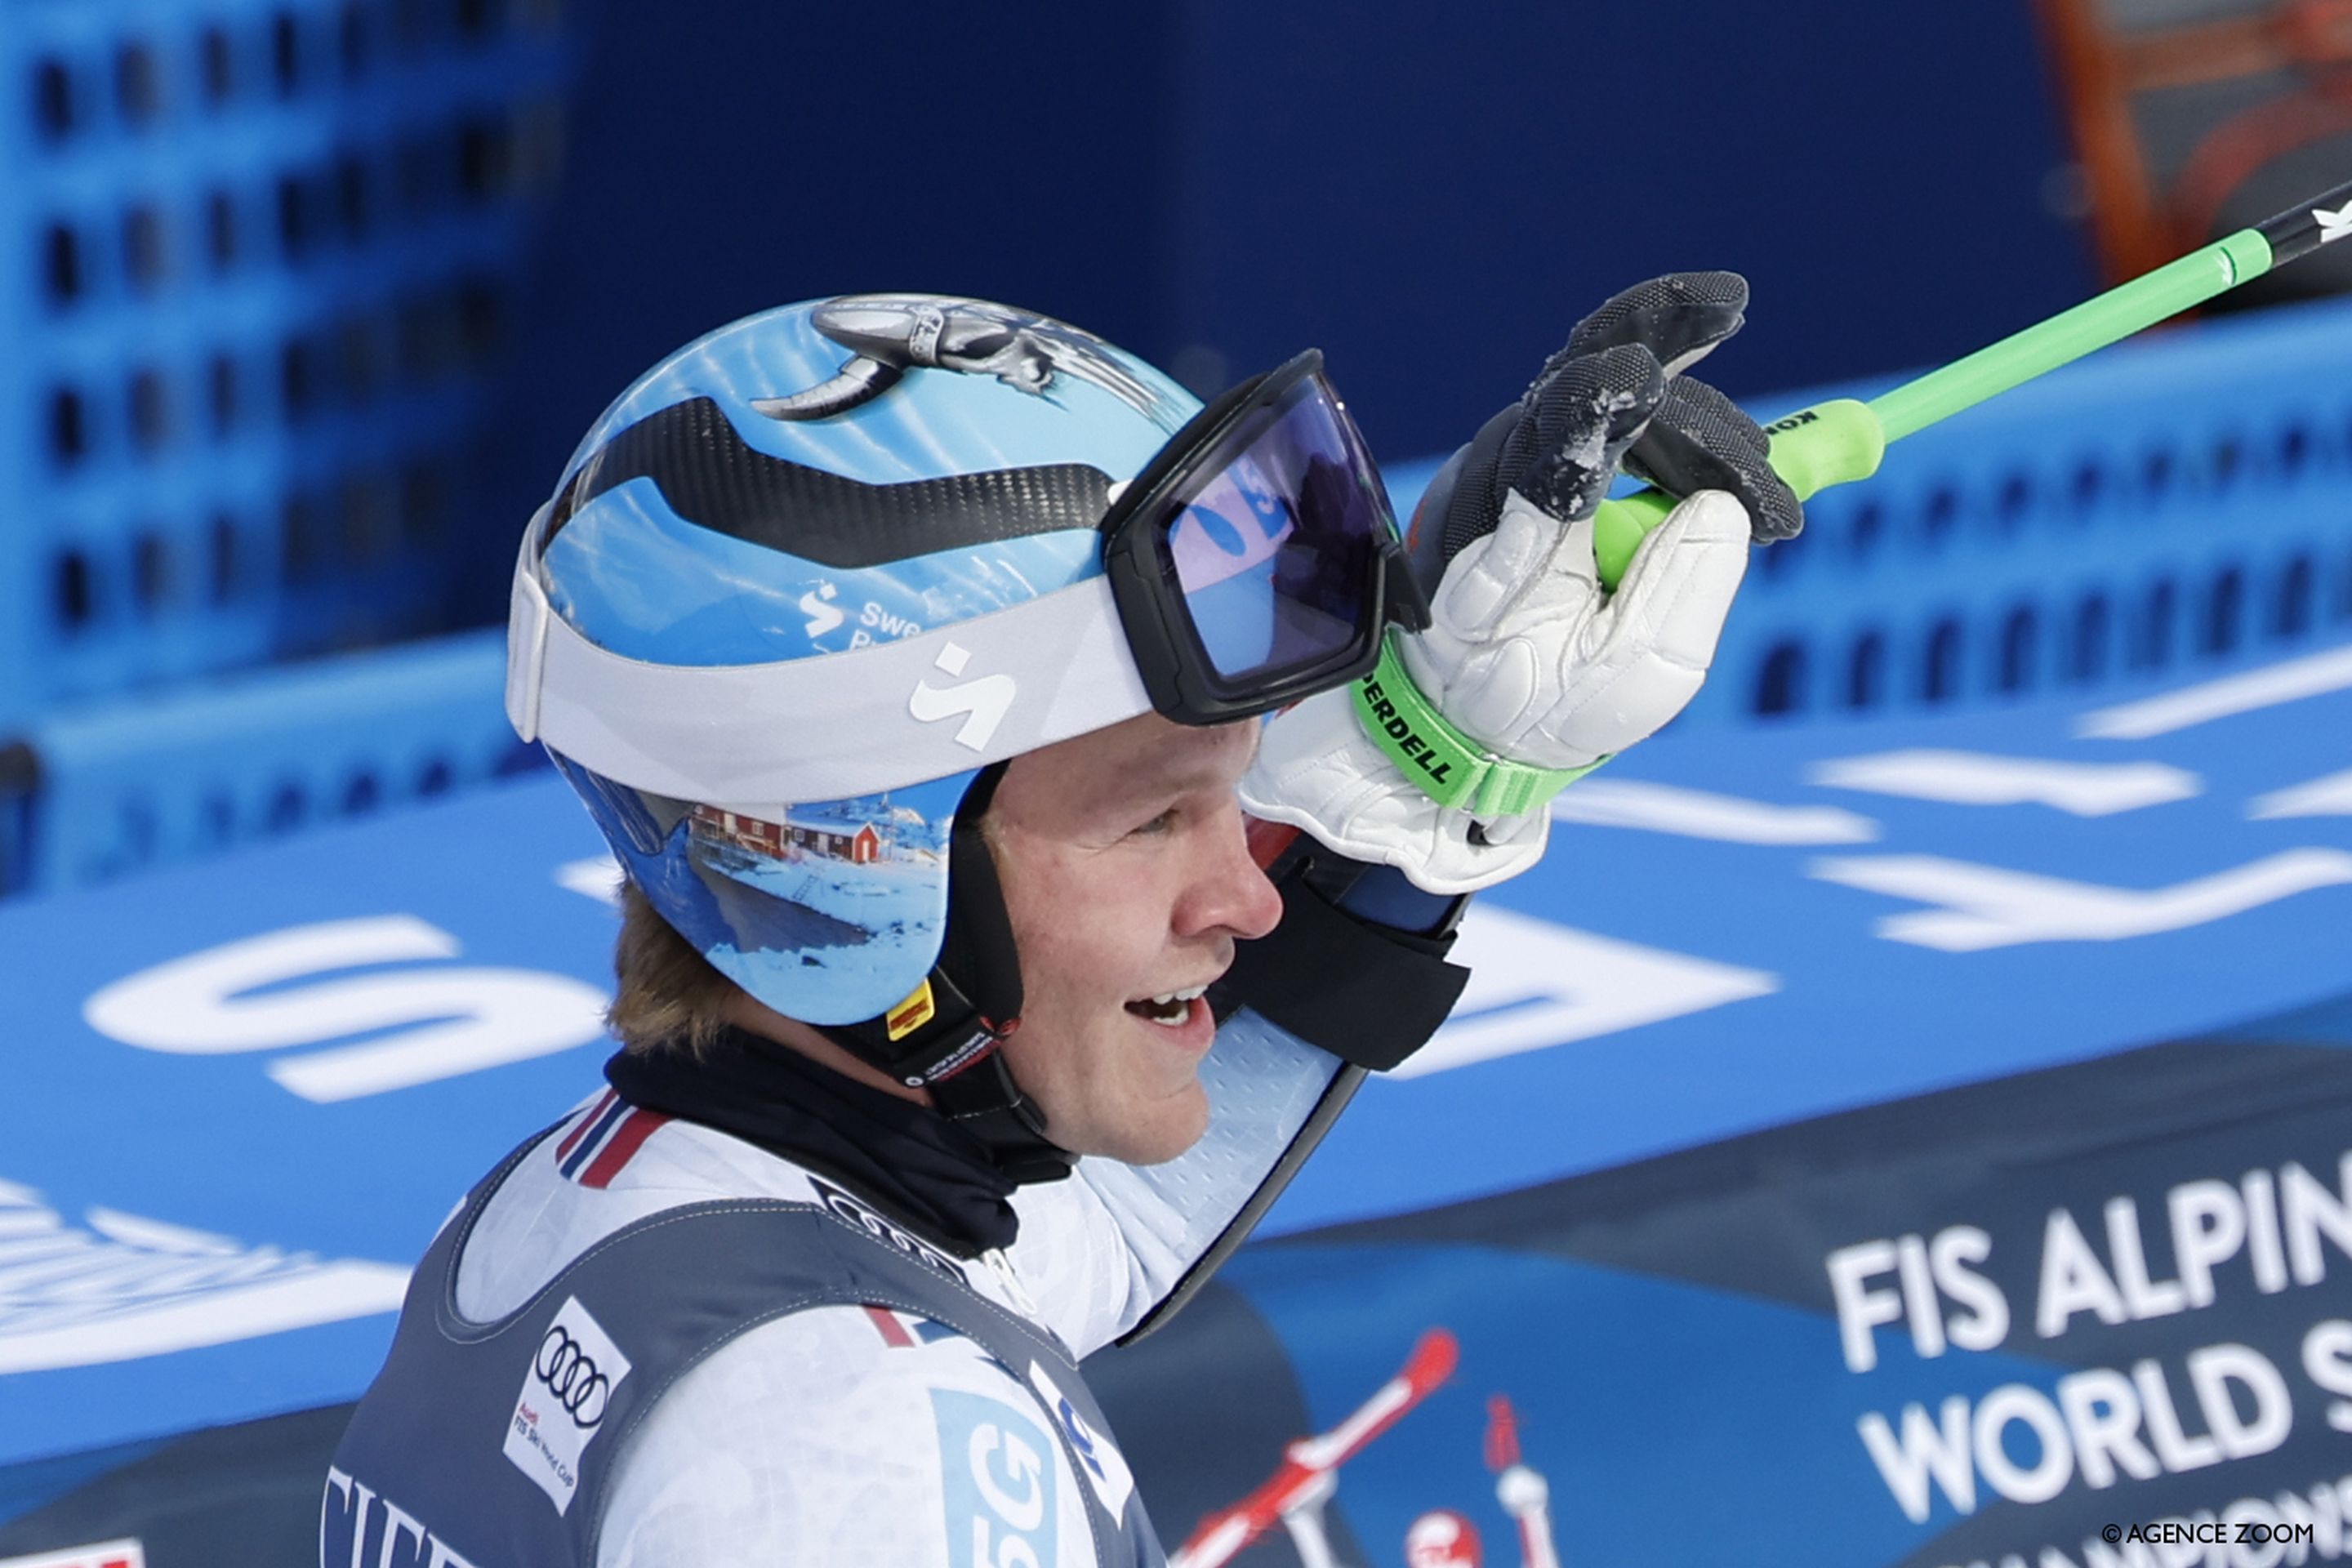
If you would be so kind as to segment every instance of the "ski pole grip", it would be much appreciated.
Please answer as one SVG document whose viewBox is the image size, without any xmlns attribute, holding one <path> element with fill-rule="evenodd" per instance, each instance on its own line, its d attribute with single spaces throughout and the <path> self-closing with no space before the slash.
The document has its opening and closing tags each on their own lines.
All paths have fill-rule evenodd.
<svg viewBox="0 0 2352 1568">
<path fill-rule="evenodd" d="M 1830 486 L 1864 479 L 1876 472 L 1886 443 L 1882 421 L 1867 404 L 1841 398 L 1801 410 L 1767 426 L 1771 466 L 1801 501 Z M 1601 581 L 1609 590 L 1616 588 L 1642 540 L 1663 521 L 1676 503 L 1675 499 L 1651 488 L 1601 504 L 1594 519 L 1594 551 Z"/>
</svg>

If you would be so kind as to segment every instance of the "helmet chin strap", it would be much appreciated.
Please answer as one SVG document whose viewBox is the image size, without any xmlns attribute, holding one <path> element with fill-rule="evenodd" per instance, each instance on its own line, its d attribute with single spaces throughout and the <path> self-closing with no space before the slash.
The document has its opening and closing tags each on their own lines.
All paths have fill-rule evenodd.
<svg viewBox="0 0 2352 1568">
<path fill-rule="evenodd" d="M 1020 1184 L 1066 1178 L 1077 1157 L 1048 1139 L 1045 1115 L 1015 1084 L 1000 1047 L 1019 1026 L 1024 994 L 1018 953 L 994 861 L 979 826 L 1007 764 L 998 762 L 980 771 L 959 805 L 950 839 L 948 910 L 941 951 L 923 986 L 891 1013 L 822 1031 L 855 1056 L 908 1086 L 928 1089 L 935 1110 L 984 1145 L 996 1167 Z M 891 1021 L 927 1003 L 929 1016 L 892 1034 Z"/>
</svg>

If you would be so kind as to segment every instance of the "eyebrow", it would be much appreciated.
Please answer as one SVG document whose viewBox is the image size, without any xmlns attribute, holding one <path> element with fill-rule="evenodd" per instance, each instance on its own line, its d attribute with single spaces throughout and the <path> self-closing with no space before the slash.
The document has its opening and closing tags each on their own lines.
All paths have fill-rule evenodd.
<svg viewBox="0 0 2352 1568">
<path fill-rule="evenodd" d="M 1160 784 L 1154 788 L 1139 794 L 1186 793 L 1195 790 L 1233 787 L 1222 782 L 1225 768 L 1218 763 L 1204 758 L 1192 762 L 1170 773 L 1160 775 Z M 1254 763 L 1263 737 L 1264 725 L 1254 721 L 1244 721 L 1251 724 L 1249 746 L 1243 766 L 1244 772 Z"/>
<path fill-rule="evenodd" d="M 1218 787 L 1212 770 L 1189 768 L 1180 773 L 1131 773 L 1112 798 L 1123 809 Z"/>
<path fill-rule="evenodd" d="M 1226 779 L 1227 766 L 1214 756 L 1193 754 L 1172 761 L 1140 756 L 1116 769 L 1116 782 L 1091 792 L 1088 811 L 1123 812 L 1154 801 L 1163 803 L 1173 797 L 1203 790 L 1230 794 L 1238 779 Z M 1262 742 L 1264 726 L 1261 721 L 1236 721 L 1250 725 L 1249 749 L 1242 765 L 1244 772 L 1253 761 Z"/>
</svg>

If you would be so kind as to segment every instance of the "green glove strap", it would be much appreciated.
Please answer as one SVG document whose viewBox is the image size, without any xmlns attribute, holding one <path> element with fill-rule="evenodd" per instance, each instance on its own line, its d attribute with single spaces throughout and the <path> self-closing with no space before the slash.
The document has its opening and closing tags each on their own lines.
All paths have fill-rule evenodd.
<svg viewBox="0 0 2352 1568">
<path fill-rule="evenodd" d="M 1515 763 L 1493 754 L 1444 719 L 1412 683 L 1391 636 L 1384 641 L 1380 662 L 1354 689 L 1354 709 L 1370 736 L 1427 795 L 1447 808 L 1467 805 L 1480 818 L 1516 816 L 1545 805 L 1562 789 L 1609 759 L 1605 757 L 1579 769 L 1551 770 Z"/>
</svg>

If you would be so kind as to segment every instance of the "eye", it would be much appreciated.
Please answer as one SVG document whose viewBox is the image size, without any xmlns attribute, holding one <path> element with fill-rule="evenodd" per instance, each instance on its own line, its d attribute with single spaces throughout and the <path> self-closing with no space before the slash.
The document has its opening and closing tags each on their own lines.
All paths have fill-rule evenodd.
<svg viewBox="0 0 2352 1568">
<path fill-rule="evenodd" d="M 1177 824 L 1178 815 L 1176 808 L 1171 807 L 1130 830 L 1129 837 L 1151 837 L 1163 836 L 1171 831 Z"/>
</svg>

